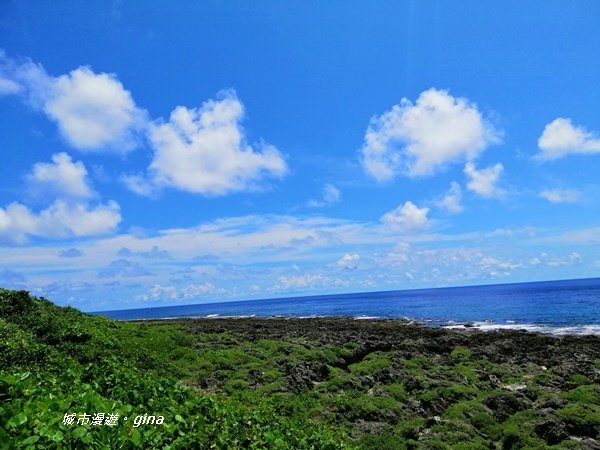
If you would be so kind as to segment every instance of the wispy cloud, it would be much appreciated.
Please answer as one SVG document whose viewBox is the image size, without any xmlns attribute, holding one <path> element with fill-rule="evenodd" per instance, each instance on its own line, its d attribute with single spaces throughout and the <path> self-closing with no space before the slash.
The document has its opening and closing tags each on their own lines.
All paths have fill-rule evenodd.
<svg viewBox="0 0 600 450">
<path fill-rule="evenodd" d="M 452 214 L 457 214 L 463 211 L 464 207 L 462 204 L 462 189 L 460 185 L 456 182 L 452 180 L 450 187 L 443 197 L 435 202 L 437 206 L 443 209 Z"/>
<path fill-rule="evenodd" d="M 547 200 L 552 203 L 558 204 L 559 203 L 575 203 L 579 201 L 581 197 L 581 192 L 576 190 L 568 189 L 557 189 L 547 189 L 540 192 L 539 196 Z"/>
<path fill-rule="evenodd" d="M 323 189 L 322 195 L 322 199 L 318 200 L 310 200 L 307 202 L 307 206 L 312 207 L 324 207 L 336 203 L 340 202 L 341 198 L 341 194 L 340 190 L 330 183 L 326 183 Z"/>
</svg>

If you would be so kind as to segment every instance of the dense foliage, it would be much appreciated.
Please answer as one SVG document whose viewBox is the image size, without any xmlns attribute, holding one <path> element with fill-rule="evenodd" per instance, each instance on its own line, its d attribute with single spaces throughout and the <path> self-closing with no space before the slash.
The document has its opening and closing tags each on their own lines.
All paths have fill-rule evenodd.
<svg viewBox="0 0 600 450">
<path fill-rule="evenodd" d="M 203 393 L 186 387 L 177 380 L 186 374 L 185 362 L 196 361 L 193 338 L 174 325 L 148 325 L 136 323 L 120 323 L 101 317 L 85 315 L 71 308 L 58 308 L 47 300 L 30 297 L 27 292 L 0 290 L 0 448 L 79 448 L 102 449 L 154 448 L 177 449 L 212 448 L 268 448 L 289 449 L 346 448 L 343 436 L 329 428 L 300 417 L 279 413 L 280 400 L 257 396 L 250 405 L 235 398 Z M 64 414 L 120 414 L 116 425 L 63 424 Z M 163 425 L 134 425 L 133 416 L 146 414 L 165 417 Z"/>
<path fill-rule="evenodd" d="M 594 448 L 600 438 L 600 367 L 598 338 L 556 339 L 524 333 L 479 336 L 393 324 L 394 328 L 340 321 L 340 331 L 332 328 L 338 322 L 264 321 L 184 321 L 177 323 L 122 323 L 60 307 L 22 292 L 0 290 L 0 448 L 263 448 L 286 449 L 306 448 L 441 449 L 549 449 Z M 119 413 L 118 425 L 63 424 L 64 413 Z M 164 425 L 135 425 L 128 418 L 145 414 L 165 416 Z M 381 334 L 368 335 L 369 326 Z M 313 332 L 320 325 L 324 333 Z"/>
</svg>

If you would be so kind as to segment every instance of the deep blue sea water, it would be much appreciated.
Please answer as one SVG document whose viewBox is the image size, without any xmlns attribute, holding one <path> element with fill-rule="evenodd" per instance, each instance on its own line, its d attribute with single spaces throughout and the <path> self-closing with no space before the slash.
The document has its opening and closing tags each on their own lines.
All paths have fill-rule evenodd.
<svg viewBox="0 0 600 450">
<path fill-rule="evenodd" d="M 588 279 L 428 289 L 328 295 L 229 302 L 110 311 L 95 313 L 122 320 L 179 318 L 186 317 L 294 317 L 342 316 L 358 319 L 385 318 L 409 318 L 429 326 L 462 327 L 466 324 L 482 329 L 519 328 L 562 334 L 600 334 L 600 278 Z"/>
</svg>

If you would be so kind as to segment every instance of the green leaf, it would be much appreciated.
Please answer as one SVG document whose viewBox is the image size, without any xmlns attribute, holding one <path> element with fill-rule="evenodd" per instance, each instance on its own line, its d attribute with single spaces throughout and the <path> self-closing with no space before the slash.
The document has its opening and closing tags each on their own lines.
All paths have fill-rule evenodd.
<svg viewBox="0 0 600 450">
<path fill-rule="evenodd" d="M 49 436 L 50 439 L 55 442 L 62 442 L 64 438 L 64 437 L 63 433 L 59 430 Z"/>
<path fill-rule="evenodd" d="M 72 436 L 76 438 L 80 438 L 86 435 L 87 433 L 87 429 L 84 427 L 78 427 L 72 432 Z"/>
<path fill-rule="evenodd" d="M 131 442 L 135 444 L 133 445 L 139 446 L 141 443 L 141 434 L 139 430 L 138 429 L 134 429 L 132 434 L 130 438 Z"/>
<path fill-rule="evenodd" d="M 22 425 L 27 422 L 27 417 L 24 413 L 20 413 L 10 419 L 7 424 L 8 426 L 17 427 Z"/>
<path fill-rule="evenodd" d="M 41 437 L 37 435 L 33 435 L 26 439 L 21 442 L 21 444 L 27 445 L 36 443 L 40 438 Z"/>
</svg>

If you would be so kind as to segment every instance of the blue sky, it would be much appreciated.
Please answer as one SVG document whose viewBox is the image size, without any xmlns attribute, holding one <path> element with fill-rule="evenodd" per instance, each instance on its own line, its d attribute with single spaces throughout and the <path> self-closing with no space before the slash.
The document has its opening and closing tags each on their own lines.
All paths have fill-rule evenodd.
<svg viewBox="0 0 600 450">
<path fill-rule="evenodd" d="M 376 2 L 186 2 L 62 2 L 6 1 L 0 12 L 0 133 L 0 285 L 23 289 L 88 311 L 272 297 L 573 278 L 600 277 L 600 62 L 600 3 L 593 1 L 496 2 L 388 1 Z"/>
</svg>

